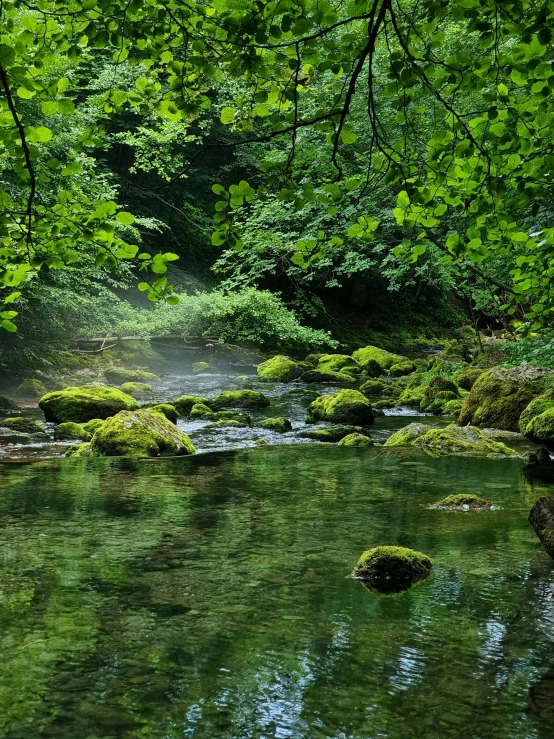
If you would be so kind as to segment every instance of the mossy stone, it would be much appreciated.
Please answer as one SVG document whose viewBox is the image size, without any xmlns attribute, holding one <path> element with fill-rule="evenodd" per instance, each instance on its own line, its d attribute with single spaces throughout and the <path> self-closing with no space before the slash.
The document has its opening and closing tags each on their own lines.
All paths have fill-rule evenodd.
<svg viewBox="0 0 554 739">
<path fill-rule="evenodd" d="M 398 377 L 407 375 L 411 374 L 416 371 L 416 365 L 412 361 L 408 360 L 404 360 L 396 363 L 391 366 L 388 371 L 389 376 L 394 377 Z"/>
<path fill-rule="evenodd" d="M 75 457 L 79 458 L 84 457 L 91 457 L 91 446 L 90 442 L 88 443 L 82 443 L 73 445 L 67 448 L 65 452 L 65 457 Z"/>
<path fill-rule="evenodd" d="M 354 576 L 361 579 L 372 589 L 378 592 L 387 593 L 400 592 L 407 589 L 416 583 L 425 580 L 430 574 L 432 570 L 432 560 L 426 555 L 420 552 L 403 547 L 391 546 L 379 546 L 364 552 L 358 561 L 354 571 Z"/>
<path fill-rule="evenodd" d="M 319 357 L 318 363 L 315 369 L 321 372 L 334 372 L 352 374 L 357 375 L 363 370 L 353 357 L 349 355 L 337 354 L 324 354 Z"/>
<path fill-rule="evenodd" d="M 191 419 L 214 420 L 216 419 L 216 415 L 212 409 L 205 404 L 199 403 L 193 406 L 190 411 L 189 415 Z"/>
<path fill-rule="evenodd" d="M 217 419 L 222 421 L 231 420 L 236 421 L 243 425 L 250 426 L 252 423 L 252 419 L 247 413 L 239 411 L 219 411 L 215 414 Z"/>
<path fill-rule="evenodd" d="M 460 398 L 450 400 L 443 405 L 442 411 L 444 415 L 449 415 L 458 417 L 459 414 L 463 405 L 463 400 Z"/>
<path fill-rule="evenodd" d="M 184 395 L 172 401 L 172 405 L 176 408 L 178 413 L 184 416 L 188 416 L 193 406 L 197 404 L 208 404 L 208 399 L 204 397 L 191 395 Z"/>
<path fill-rule="evenodd" d="M 84 442 L 90 441 L 92 437 L 92 433 L 84 428 L 84 426 L 73 422 L 66 422 L 58 425 L 54 430 L 54 438 L 56 441 L 73 440 L 80 440 Z"/>
<path fill-rule="evenodd" d="M 175 424 L 177 424 L 177 420 L 180 415 L 174 405 L 169 403 L 159 403 L 151 406 L 148 410 L 149 410 L 161 413 L 170 421 Z"/>
<path fill-rule="evenodd" d="M 4 418 L 0 423 L 0 427 L 7 428 L 11 430 L 29 434 L 44 432 L 44 428 L 39 422 L 19 416 L 17 417 Z"/>
<path fill-rule="evenodd" d="M 188 436 L 167 419 L 161 413 L 144 410 L 122 411 L 109 419 L 94 433 L 90 448 L 91 456 L 121 456 L 142 457 L 175 456 L 194 454 L 195 449 Z"/>
<path fill-rule="evenodd" d="M 457 385 L 465 390 L 470 391 L 477 380 L 484 372 L 483 368 L 471 367 L 467 367 L 457 371 L 453 374 L 453 378 Z"/>
<path fill-rule="evenodd" d="M 258 439 L 254 439 L 254 444 L 259 447 L 267 446 L 268 445 L 266 440 L 262 438 L 256 438 Z"/>
<path fill-rule="evenodd" d="M 39 379 L 26 379 L 20 384 L 16 390 L 16 394 L 20 397 L 39 398 L 47 392 L 45 385 Z"/>
<path fill-rule="evenodd" d="M 388 395 L 389 384 L 376 379 L 370 379 L 361 385 L 359 389 L 362 393 L 368 397 L 379 397 L 384 395 Z"/>
<path fill-rule="evenodd" d="M 102 426 L 105 421 L 102 419 L 93 419 L 82 425 L 84 430 L 92 435 L 100 426 Z"/>
<path fill-rule="evenodd" d="M 152 393 L 152 387 L 150 384 L 139 382 L 127 382 L 122 384 L 120 388 L 121 392 L 123 392 L 133 396 L 136 395 L 142 395 L 148 393 Z"/>
<path fill-rule="evenodd" d="M 460 425 L 470 424 L 482 427 L 492 427 L 505 430 L 515 431 L 519 430 L 519 422 L 520 416 L 535 396 L 531 383 L 525 380 L 510 379 L 509 371 L 494 369 L 484 373 L 477 379 L 463 405 L 458 421 Z"/>
<path fill-rule="evenodd" d="M 351 433 L 341 439 L 338 443 L 339 446 L 362 447 L 369 447 L 374 446 L 373 440 L 369 437 L 359 433 Z"/>
<path fill-rule="evenodd" d="M 277 355 L 260 364 L 257 368 L 257 372 L 259 379 L 265 382 L 280 382 L 287 383 L 295 380 L 300 377 L 302 370 L 294 360 L 284 355 Z"/>
<path fill-rule="evenodd" d="M 15 410 L 18 408 L 17 403 L 10 398 L 5 396 L 0 396 L 0 412 L 7 411 Z"/>
<path fill-rule="evenodd" d="M 373 424 L 374 416 L 371 404 L 363 394 L 355 390 L 343 389 L 329 395 L 320 396 L 310 404 L 307 410 L 306 423 L 312 423 L 323 421 L 334 423 L 349 423 L 364 426 Z"/>
<path fill-rule="evenodd" d="M 222 419 L 213 423 L 209 428 L 218 428 L 222 427 L 229 428 L 246 428 L 250 425 L 234 419 Z"/>
<path fill-rule="evenodd" d="M 352 356 L 355 361 L 373 378 L 386 373 L 392 366 L 407 361 L 404 357 L 370 345 L 355 351 Z"/>
<path fill-rule="evenodd" d="M 209 372 L 214 369 L 209 363 L 203 361 L 192 363 L 192 372 L 196 375 L 205 373 Z"/>
<path fill-rule="evenodd" d="M 551 392 L 550 392 L 533 399 L 520 415 L 519 424 L 519 430 L 525 435 L 528 424 L 536 417 L 539 416 L 546 411 L 554 408 L 554 399 Z"/>
<path fill-rule="evenodd" d="M 539 415 L 532 418 L 530 422 L 526 425 L 525 434 L 528 438 L 537 443 L 542 444 L 542 443 L 551 444 L 554 440 L 554 408 L 550 408 Z"/>
<path fill-rule="evenodd" d="M 93 419 L 105 419 L 123 410 L 136 410 L 139 406 L 135 399 L 117 389 L 103 386 L 91 386 L 82 387 L 69 387 L 62 391 L 58 391 L 46 394 L 39 400 L 39 406 L 42 410 L 47 421 L 61 423 L 72 421 L 79 423 L 83 423 Z"/>
<path fill-rule="evenodd" d="M 328 443 L 335 443 L 339 442 L 348 435 L 359 434 L 364 434 L 362 427 L 356 426 L 333 426 L 323 429 L 303 431 L 297 435 L 301 438 L 308 438 L 317 441 Z"/>
<path fill-rule="evenodd" d="M 261 425 L 264 429 L 275 431 L 280 433 L 284 433 L 292 430 L 292 425 L 289 419 L 285 417 L 272 417 L 264 420 Z"/>
<path fill-rule="evenodd" d="M 122 368 L 111 368 L 103 372 L 108 382 L 117 385 L 122 385 L 123 383 L 134 382 L 147 383 L 160 381 L 160 377 L 153 373 L 139 369 L 134 370 Z"/>
<path fill-rule="evenodd" d="M 492 506 L 492 502 L 490 501 L 471 494 L 455 494 L 446 497 L 431 507 L 437 508 L 445 508 L 459 510 L 468 510 L 490 509 Z"/>
<path fill-rule="evenodd" d="M 315 369 L 303 373 L 300 377 L 300 381 L 308 383 L 333 383 L 335 382 L 343 384 L 350 384 L 356 381 L 353 375 L 346 372 L 341 372 L 323 371 L 319 369 Z"/>
<path fill-rule="evenodd" d="M 372 403 L 373 410 L 381 410 L 388 409 L 396 407 L 396 403 L 395 399 L 382 399 Z"/>
<path fill-rule="evenodd" d="M 216 410 L 228 408 L 264 408 L 269 406 L 270 402 L 265 395 L 259 392 L 250 390 L 239 390 L 235 391 L 224 391 L 214 399 L 209 401 L 209 405 Z"/>
<path fill-rule="evenodd" d="M 457 455 L 470 455 L 496 457 L 516 457 L 515 452 L 502 443 L 494 440 L 475 427 L 462 427 L 451 425 L 444 428 L 432 428 L 422 423 L 412 423 L 392 435 L 385 443 L 384 447 L 415 446 L 434 456 Z"/>
</svg>

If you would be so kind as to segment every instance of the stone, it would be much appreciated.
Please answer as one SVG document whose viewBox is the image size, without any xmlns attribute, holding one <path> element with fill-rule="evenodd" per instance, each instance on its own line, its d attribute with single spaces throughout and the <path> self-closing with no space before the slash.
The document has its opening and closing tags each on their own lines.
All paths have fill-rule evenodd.
<svg viewBox="0 0 554 739">
<path fill-rule="evenodd" d="M 550 497 L 541 497 L 535 503 L 530 512 L 528 519 L 549 556 L 554 559 L 554 499 Z"/>
<path fill-rule="evenodd" d="M 10 398 L 5 396 L 0 396 L 0 412 L 10 411 L 17 410 L 18 407 L 16 402 Z"/>
<path fill-rule="evenodd" d="M 412 423 L 392 435 L 385 443 L 384 447 L 414 446 L 421 449 L 434 456 L 457 455 L 480 455 L 494 457 L 518 457 L 516 453 L 505 445 L 492 439 L 476 427 L 462 427 L 451 425 L 444 428 L 431 428 L 426 424 Z"/>
<path fill-rule="evenodd" d="M 259 392 L 250 390 L 237 390 L 235 391 L 224 391 L 218 396 L 209 402 L 210 406 L 215 409 L 236 408 L 264 408 L 269 406 L 270 402 L 265 395 Z"/>
<path fill-rule="evenodd" d="M 160 377 L 153 373 L 139 369 L 134 370 L 122 368 L 111 368 L 104 371 L 104 374 L 108 382 L 117 385 L 121 385 L 128 382 L 136 382 L 147 383 L 160 381 Z"/>
<path fill-rule="evenodd" d="M 170 421 L 175 424 L 177 424 L 177 420 L 180 415 L 174 405 L 169 403 L 161 403 L 150 406 L 149 410 L 161 413 Z"/>
<path fill-rule="evenodd" d="M 364 426 L 371 425 L 374 420 L 374 416 L 371 404 L 366 397 L 356 390 L 343 389 L 329 395 L 320 396 L 310 404 L 307 410 L 306 423 L 312 423 L 323 421 L 334 423 L 346 423 Z"/>
<path fill-rule="evenodd" d="M 314 368 L 318 371 L 323 372 L 331 372 L 344 373 L 356 375 L 360 373 L 362 369 L 352 356 L 339 354 L 324 354 L 319 356 L 318 365 Z"/>
<path fill-rule="evenodd" d="M 458 421 L 460 425 L 470 424 L 481 427 L 492 427 L 512 431 L 519 431 L 519 417 L 536 395 L 529 379 L 521 378 L 507 370 L 496 368 L 484 373 L 477 379 L 463 405 Z"/>
<path fill-rule="evenodd" d="M 437 503 L 432 505 L 431 508 L 454 510 L 462 511 L 491 509 L 493 505 L 491 501 L 479 497 L 471 494 L 455 494 L 446 497 Z"/>
<path fill-rule="evenodd" d="M 378 546 L 364 552 L 361 556 L 354 570 L 354 577 L 361 579 L 371 589 L 381 593 L 394 593 L 406 590 L 416 583 L 425 580 L 431 573 L 433 564 L 431 559 L 423 553 L 403 547 L 391 546 Z"/>
<path fill-rule="evenodd" d="M 459 387 L 465 390 L 470 391 L 477 380 L 484 373 L 485 369 L 474 367 L 466 367 L 457 371 L 452 375 L 453 379 Z"/>
<path fill-rule="evenodd" d="M 285 433 L 292 430 L 292 425 L 289 419 L 285 417 L 274 417 L 265 419 L 260 426 L 265 429 L 275 431 L 281 433 Z"/>
<path fill-rule="evenodd" d="M 20 397 L 39 398 L 47 392 L 47 389 L 41 381 L 36 379 L 26 379 L 20 384 L 16 390 L 16 394 Z"/>
<path fill-rule="evenodd" d="M 7 428 L 13 431 L 28 434 L 44 432 L 44 428 L 41 424 L 34 420 L 18 416 L 19 417 L 6 418 L 0 421 L 0 426 L 3 428 Z"/>
<path fill-rule="evenodd" d="M 206 362 L 200 361 L 201 362 L 196 362 L 192 364 L 192 371 L 194 375 L 208 373 L 214 369 L 210 364 Z"/>
<path fill-rule="evenodd" d="M 179 414 L 184 416 L 188 416 L 193 406 L 197 404 L 203 404 L 207 405 L 210 401 L 205 397 L 190 395 L 184 395 L 171 402 L 171 403 L 176 409 Z"/>
<path fill-rule="evenodd" d="M 149 384 L 141 382 L 125 382 L 120 387 L 121 392 L 123 392 L 133 396 L 138 395 L 142 395 L 148 393 L 152 393 L 152 386 Z"/>
<path fill-rule="evenodd" d="M 240 423 L 241 425 L 248 426 L 252 425 L 252 419 L 247 413 L 239 411 L 219 411 L 215 414 L 218 421 L 232 421 Z"/>
<path fill-rule="evenodd" d="M 58 423 L 72 421 L 78 423 L 83 423 L 93 419 L 105 419 L 123 410 L 136 410 L 139 406 L 135 399 L 117 389 L 104 386 L 69 387 L 62 391 L 57 391 L 44 395 L 39 402 L 39 406 L 42 410 L 47 421 Z"/>
<path fill-rule="evenodd" d="M 302 370 L 294 360 L 284 355 L 277 355 L 260 364 L 257 368 L 257 372 L 259 379 L 265 382 L 280 382 L 287 383 L 295 380 L 300 377 Z"/>
<path fill-rule="evenodd" d="M 338 442 L 338 446 L 361 447 L 370 447 L 374 446 L 373 440 L 369 437 L 359 433 L 351 433 L 344 437 Z"/>
<path fill-rule="evenodd" d="M 323 429 L 303 431 L 297 435 L 301 438 L 306 438 L 321 442 L 332 443 L 337 443 L 347 436 L 357 434 L 364 434 L 363 428 L 359 426 L 331 426 Z"/>
<path fill-rule="evenodd" d="M 356 381 L 353 375 L 343 372 L 324 371 L 317 369 L 302 373 L 300 377 L 300 382 L 313 383 L 333 383 L 350 384 Z"/>
<path fill-rule="evenodd" d="M 84 442 L 90 441 L 92 437 L 92 433 L 84 428 L 84 426 L 73 422 L 65 422 L 65 423 L 58 424 L 54 430 L 54 441 L 76 440 L 80 440 Z"/>
<path fill-rule="evenodd" d="M 404 357 L 370 345 L 355 351 L 352 356 L 355 361 L 365 370 L 367 371 L 370 377 L 377 377 L 381 375 L 386 374 L 391 367 L 408 360 Z"/>
<path fill-rule="evenodd" d="M 190 411 L 189 415 L 191 419 L 212 420 L 216 420 L 216 415 L 212 409 L 205 404 L 199 403 L 193 406 Z"/>
</svg>

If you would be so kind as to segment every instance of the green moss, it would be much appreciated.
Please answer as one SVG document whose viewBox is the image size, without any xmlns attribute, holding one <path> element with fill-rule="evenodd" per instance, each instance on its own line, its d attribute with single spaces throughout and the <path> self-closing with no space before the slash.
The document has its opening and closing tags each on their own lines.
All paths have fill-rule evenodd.
<svg viewBox="0 0 554 739">
<path fill-rule="evenodd" d="M 209 402 L 210 406 L 216 409 L 233 408 L 262 408 L 270 406 L 270 401 L 262 393 L 250 390 L 239 390 L 235 391 L 224 391 L 214 399 Z"/>
<path fill-rule="evenodd" d="M 300 381 L 308 383 L 326 383 L 337 382 L 343 384 L 350 384 L 356 381 L 355 380 L 354 376 L 345 372 L 340 372 L 322 371 L 317 369 L 304 372 L 300 377 Z"/>
<path fill-rule="evenodd" d="M 363 553 L 358 561 L 354 571 L 354 576 L 364 580 L 370 587 L 378 592 L 389 593 L 400 592 L 407 589 L 414 584 L 427 578 L 432 570 L 432 561 L 427 555 L 408 548 L 392 546 L 378 546 Z"/>
<path fill-rule="evenodd" d="M 344 372 L 348 374 L 358 374 L 363 370 L 354 359 L 350 355 L 334 354 L 324 354 L 319 357 L 318 363 L 315 369 L 321 372 Z"/>
<path fill-rule="evenodd" d="M 288 383 L 300 377 L 302 371 L 298 364 L 289 357 L 282 355 L 277 355 L 260 364 L 257 368 L 258 377 L 265 382 L 281 382 Z"/>
<path fill-rule="evenodd" d="M 249 424 L 243 423 L 237 420 L 231 419 L 221 419 L 212 424 L 209 428 L 227 427 L 232 428 L 230 427 L 241 428 L 247 428 Z"/>
<path fill-rule="evenodd" d="M 243 425 L 250 426 L 252 423 L 252 419 L 247 413 L 238 411 L 218 411 L 216 414 L 216 418 L 223 421 L 226 420 L 232 420 L 237 422 Z"/>
<path fill-rule="evenodd" d="M 292 425 L 289 419 L 285 417 L 272 417 L 264 420 L 261 424 L 262 428 L 282 433 L 292 430 Z"/>
<path fill-rule="evenodd" d="M 403 360 L 405 361 L 398 362 L 394 364 L 389 368 L 388 373 L 390 376 L 395 377 L 403 376 L 411 374 L 416 371 L 416 365 L 412 361 L 408 360 Z"/>
<path fill-rule="evenodd" d="M 453 374 L 453 378 L 459 387 L 469 391 L 477 380 L 482 375 L 484 371 L 482 368 L 472 367 L 467 367 L 457 371 Z"/>
<path fill-rule="evenodd" d="M 468 508 L 471 509 L 475 509 L 492 508 L 492 502 L 471 494 L 456 494 L 448 496 L 437 503 L 432 507 L 441 508 L 450 508 L 464 510 Z"/>
<path fill-rule="evenodd" d="M 439 391 L 434 393 L 432 399 L 428 399 L 425 395 L 420 407 L 423 412 L 427 412 L 435 414 L 444 414 L 446 405 L 450 402 L 460 400 L 456 393 L 449 391 Z"/>
<path fill-rule="evenodd" d="M 526 434 L 528 424 L 536 417 L 548 410 L 554 407 L 554 400 L 548 395 L 543 395 L 533 399 L 520 415 L 519 424 L 519 429 L 521 433 Z"/>
<path fill-rule="evenodd" d="M 40 399 L 39 404 L 44 413 L 46 420 L 61 423 L 70 421 L 79 422 L 86 422 L 93 419 L 104 419 L 114 415 L 120 411 L 138 409 L 138 404 L 135 399 L 119 390 L 103 386 L 89 386 L 85 387 L 70 387 L 62 391 L 58 391 L 46 394 Z"/>
<path fill-rule="evenodd" d="M 460 425 L 472 424 L 476 426 L 497 428 L 505 430 L 515 431 L 519 430 L 519 417 L 535 396 L 530 381 L 511 379 L 508 371 L 493 369 L 482 374 L 473 385 L 469 395 L 465 400 L 459 418 Z"/>
<path fill-rule="evenodd" d="M 356 426 L 337 426 L 323 429 L 304 431 L 298 434 L 299 437 L 304 438 L 308 438 L 316 441 L 328 443 L 337 443 L 347 436 L 355 434 L 365 435 L 362 427 Z"/>
<path fill-rule="evenodd" d="M 120 388 L 121 391 L 130 395 L 142 395 L 146 393 L 152 393 L 152 386 L 146 383 L 136 382 L 127 382 L 122 384 Z"/>
<path fill-rule="evenodd" d="M 294 388 L 285 392 L 283 395 L 286 396 L 293 395 L 302 396 L 306 399 L 319 397 L 319 393 L 317 391 L 304 388 Z"/>
<path fill-rule="evenodd" d="M 384 447 L 415 446 L 435 456 L 452 455 L 482 455 L 498 457 L 513 457 L 517 455 L 504 444 L 494 440 L 475 427 L 461 427 L 452 425 L 445 428 L 432 428 L 422 423 L 413 423 L 393 434 L 385 443 Z"/>
<path fill-rule="evenodd" d="M 392 366 L 407 361 L 405 357 L 392 353 L 374 346 L 367 346 L 354 352 L 352 356 L 357 363 L 373 377 L 377 377 L 387 372 Z"/>
<path fill-rule="evenodd" d="M 50 386 L 51 390 L 55 391 L 59 390 L 63 390 L 72 385 L 68 382 L 64 380 L 58 380 L 51 385 Z"/>
<path fill-rule="evenodd" d="M 253 378 L 251 376 L 247 375 L 241 375 L 237 376 L 232 380 L 233 384 L 242 385 L 246 384 L 251 382 Z"/>
<path fill-rule="evenodd" d="M 113 368 L 105 370 L 104 374 L 108 382 L 118 385 L 130 382 L 142 382 L 147 383 L 160 381 L 159 377 L 153 373 L 141 370 L 133 370 L 121 368 Z"/>
<path fill-rule="evenodd" d="M 148 410 L 161 413 L 170 421 L 175 424 L 177 424 L 177 420 L 180 414 L 177 411 L 174 405 L 169 403 L 161 403 L 152 405 Z"/>
<path fill-rule="evenodd" d="M 539 415 L 534 417 L 527 425 L 525 429 L 525 435 L 533 441 L 537 443 L 552 443 L 554 440 L 554 408 L 550 408 Z"/>
<path fill-rule="evenodd" d="M 366 397 L 356 390 L 343 389 L 329 395 L 320 396 L 308 406 L 306 423 L 314 423 L 320 421 L 326 421 L 332 423 L 349 423 L 364 426 L 372 424 L 374 419 L 372 407 Z"/>
<path fill-rule="evenodd" d="M 212 409 L 205 404 L 199 403 L 193 406 L 190 411 L 190 419 L 216 420 L 216 415 Z"/>
<path fill-rule="evenodd" d="M 402 392 L 397 401 L 397 406 L 406 406 L 416 408 L 420 408 L 422 402 L 424 398 L 426 387 L 423 385 L 410 385 Z"/>
<path fill-rule="evenodd" d="M 66 457 L 91 457 L 91 443 L 82 443 L 80 444 L 76 444 L 69 447 L 67 449 L 65 452 Z"/>
<path fill-rule="evenodd" d="M 458 417 L 459 414 L 463 405 L 463 401 L 460 397 L 459 399 L 453 399 L 445 403 L 442 411 L 444 415 L 449 415 Z"/>
<path fill-rule="evenodd" d="M 20 384 L 16 390 L 16 394 L 20 397 L 39 398 L 47 392 L 45 385 L 40 380 L 34 379 L 26 379 Z"/>
<path fill-rule="evenodd" d="M 57 426 L 54 431 L 54 438 L 56 441 L 69 440 L 80 440 L 86 442 L 90 441 L 92 437 L 92 433 L 86 430 L 82 425 L 72 422 L 65 422 L 67 423 L 62 423 Z"/>
<path fill-rule="evenodd" d="M 377 401 L 372 404 L 373 410 L 380 410 L 392 408 L 396 407 L 396 403 L 395 399 L 387 398 L 389 399 L 382 399 Z"/>
<path fill-rule="evenodd" d="M 7 411 L 16 410 L 18 407 L 16 403 L 12 399 L 5 396 L 0 396 L 0 411 Z"/>
<path fill-rule="evenodd" d="M 257 446 L 267 446 L 267 442 L 265 439 L 261 438 L 256 438 L 258 439 L 254 439 L 254 444 Z"/>
<path fill-rule="evenodd" d="M 92 456 L 123 456 L 142 457 L 175 456 L 194 454 L 195 449 L 187 435 L 181 431 L 160 413 L 143 410 L 123 411 L 110 418 L 95 432 L 91 442 L 90 450 Z"/>
<path fill-rule="evenodd" d="M 351 433 L 341 439 L 338 443 L 339 446 L 362 447 L 370 447 L 374 445 L 373 440 L 369 437 L 359 433 Z"/>
<path fill-rule="evenodd" d="M 365 382 L 359 389 L 362 393 L 368 397 L 377 397 L 385 395 L 388 395 L 389 384 L 376 379 L 371 379 Z"/>
<path fill-rule="evenodd" d="M 192 371 L 194 375 L 206 373 L 214 369 L 209 363 L 201 361 L 202 362 L 196 362 L 192 364 Z"/>
<path fill-rule="evenodd" d="M 178 413 L 184 416 L 188 416 L 193 406 L 197 404 L 203 404 L 207 405 L 209 401 L 205 397 L 189 395 L 184 395 L 171 402 L 176 409 Z"/>
<path fill-rule="evenodd" d="M 19 416 L 19 417 L 6 418 L 0 421 L 0 426 L 11 430 L 30 434 L 44 432 L 44 427 L 39 423 L 33 420 Z"/>
<path fill-rule="evenodd" d="M 104 420 L 100 419 L 93 419 L 82 425 L 84 430 L 92 435 L 99 427 L 103 425 Z"/>
</svg>

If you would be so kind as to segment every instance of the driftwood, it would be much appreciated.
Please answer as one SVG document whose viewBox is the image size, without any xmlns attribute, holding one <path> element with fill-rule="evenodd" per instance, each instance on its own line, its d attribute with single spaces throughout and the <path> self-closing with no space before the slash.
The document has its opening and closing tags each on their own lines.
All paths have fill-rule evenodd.
<svg viewBox="0 0 554 739">
<path fill-rule="evenodd" d="M 540 497 L 536 502 L 531 510 L 528 519 L 548 554 L 554 559 L 554 498 Z"/>
</svg>

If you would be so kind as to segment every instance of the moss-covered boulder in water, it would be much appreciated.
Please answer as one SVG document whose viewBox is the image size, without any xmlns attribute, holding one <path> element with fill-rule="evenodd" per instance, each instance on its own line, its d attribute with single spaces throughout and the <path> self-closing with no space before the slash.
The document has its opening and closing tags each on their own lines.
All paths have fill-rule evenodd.
<svg viewBox="0 0 554 739">
<path fill-rule="evenodd" d="M 92 456 L 91 453 L 91 446 L 90 442 L 86 443 L 75 444 L 67 448 L 65 452 L 65 457 L 75 457 L 79 458 Z"/>
<path fill-rule="evenodd" d="M 93 419 L 82 425 L 84 430 L 92 435 L 105 421 L 102 419 Z"/>
<path fill-rule="evenodd" d="M 516 457 L 515 452 L 502 443 L 494 440 L 475 427 L 462 427 L 451 425 L 444 428 L 431 428 L 427 425 L 419 423 L 412 423 L 392 435 L 385 443 L 385 447 L 415 446 L 434 456 L 459 455 L 470 455 L 498 457 Z"/>
<path fill-rule="evenodd" d="M 365 435 L 363 427 L 347 425 L 345 426 L 332 426 L 322 429 L 301 431 L 298 435 L 301 438 L 306 438 L 325 443 L 336 443 L 340 441 L 346 436 L 354 434 L 360 434 Z"/>
<path fill-rule="evenodd" d="M 234 419 L 221 419 L 213 423 L 209 428 L 246 428 L 250 425 Z"/>
<path fill-rule="evenodd" d="M 47 421 L 52 421 L 58 423 L 73 421 L 79 423 L 83 423 L 93 419 L 105 419 L 123 410 L 136 410 L 139 406 L 135 399 L 117 389 L 103 386 L 88 386 L 84 387 L 69 387 L 62 391 L 58 391 L 46 394 L 39 400 L 39 406 L 42 410 Z"/>
<path fill-rule="evenodd" d="M 408 548 L 393 546 L 378 546 L 363 553 L 358 561 L 354 571 L 354 576 L 363 580 L 366 585 L 378 592 L 387 593 L 400 592 L 407 589 L 416 583 L 425 580 L 432 571 L 432 561 L 427 555 Z"/>
<path fill-rule="evenodd" d="M 130 395 L 142 395 L 148 393 L 152 393 L 152 389 L 151 385 L 147 383 L 137 382 L 127 382 L 122 384 L 120 388 L 121 391 Z"/>
<path fill-rule="evenodd" d="M 216 416 L 217 420 L 225 421 L 228 420 L 232 420 L 244 425 L 249 426 L 252 424 L 252 418 L 247 413 L 239 411 L 217 411 Z"/>
<path fill-rule="evenodd" d="M 389 384 L 376 379 L 370 379 L 361 385 L 359 389 L 362 393 L 368 397 L 381 397 L 388 394 Z"/>
<path fill-rule="evenodd" d="M 257 372 L 259 379 L 265 382 L 280 382 L 287 383 L 295 380 L 300 377 L 302 370 L 295 361 L 289 357 L 282 355 L 277 355 L 258 365 Z"/>
<path fill-rule="evenodd" d="M 458 421 L 461 426 L 469 423 L 475 426 L 496 428 L 513 431 L 518 431 L 520 416 L 535 396 L 531 383 L 524 379 L 520 379 L 508 370 L 495 368 L 484 373 L 477 379 L 463 405 Z"/>
<path fill-rule="evenodd" d="M 359 433 L 351 433 L 342 438 L 338 443 L 339 446 L 362 447 L 369 447 L 374 446 L 373 440 L 369 437 Z"/>
<path fill-rule="evenodd" d="M 526 425 L 525 434 L 528 438 L 537 443 L 553 444 L 554 440 L 554 408 L 550 408 L 539 415 L 532 418 L 532 420 Z"/>
<path fill-rule="evenodd" d="M 41 381 L 36 379 L 26 379 L 20 384 L 16 390 L 16 394 L 20 397 L 39 398 L 47 392 L 47 389 Z"/>
<path fill-rule="evenodd" d="M 17 404 L 12 399 L 5 396 L 0 396 L 0 412 L 15 410 L 18 408 Z"/>
<path fill-rule="evenodd" d="M 319 357 L 318 363 L 315 369 L 322 372 L 344 372 L 344 373 L 356 375 L 362 372 L 362 368 L 350 355 L 334 354 L 324 354 Z"/>
<path fill-rule="evenodd" d="M 199 396 L 189 395 L 184 395 L 172 401 L 172 405 L 177 409 L 178 413 L 184 416 L 188 416 L 193 406 L 197 404 L 203 404 L 207 405 L 209 402 L 207 398 Z"/>
<path fill-rule="evenodd" d="M 405 361 L 398 362 L 394 364 L 389 368 L 388 373 L 391 377 L 399 377 L 411 374 L 416 371 L 416 365 L 412 361 L 408 360 L 403 360 Z"/>
<path fill-rule="evenodd" d="M 306 423 L 312 423 L 323 421 L 340 424 L 346 423 L 364 426 L 371 425 L 374 420 L 374 416 L 371 404 L 363 394 L 355 390 L 343 389 L 329 395 L 320 396 L 310 404 L 307 410 Z"/>
<path fill-rule="evenodd" d="M 147 383 L 160 381 L 160 377 L 148 371 L 138 370 L 133 370 L 121 368 L 113 368 L 105 370 L 104 374 L 108 382 L 118 385 L 129 382 L 140 382 Z"/>
<path fill-rule="evenodd" d="M 528 425 L 534 418 L 551 409 L 554 408 L 554 393 L 552 390 L 548 390 L 547 392 L 533 399 L 523 411 L 520 416 L 519 421 L 519 429 L 521 433 L 525 434 Z"/>
<path fill-rule="evenodd" d="M 315 369 L 303 373 L 300 377 L 300 381 L 308 383 L 332 383 L 351 384 L 356 381 L 354 376 L 346 372 L 341 372 L 323 371 L 319 369 Z"/>
<path fill-rule="evenodd" d="M 84 428 L 84 426 L 73 422 L 66 422 L 58 425 L 54 431 L 54 438 L 56 441 L 75 440 L 80 440 L 84 442 L 90 441 L 92 437 L 92 433 Z"/>
<path fill-rule="evenodd" d="M 0 421 L 0 427 L 7 428 L 11 430 L 29 434 L 44 432 L 44 427 L 39 423 L 31 419 L 28 419 L 20 416 L 16 417 L 6 418 Z"/>
<path fill-rule="evenodd" d="M 292 430 L 292 425 L 289 419 L 285 417 L 275 417 L 271 418 L 268 418 L 263 421 L 261 425 L 264 429 L 275 431 L 280 433 L 284 433 Z"/>
<path fill-rule="evenodd" d="M 205 404 L 201 403 L 197 403 L 191 408 L 189 416 L 191 419 L 216 420 L 216 415 L 212 409 Z"/>
<path fill-rule="evenodd" d="M 209 401 L 209 405 L 216 410 L 228 408 L 251 408 L 251 409 L 268 407 L 271 403 L 266 396 L 259 392 L 250 390 L 239 390 L 235 391 L 224 391 L 214 399 Z"/>
<path fill-rule="evenodd" d="M 95 432 L 91 442 L 90 450 L 91 456 L 119 456 L 142 457 L 175 456 L 194 454 L 195 448 L 187 435 L 180 430 L 160 413 L 146 410 L 123 411 L 110 418 Z"/>
<path fill-rule="evenodd" d="M 463 404 L 463 399 L 459 398 L 448 400 L 443 406 L 442 411 L 444 415 L 456 416 L 457 418 L 461 411 Z"/>
<path fill-rule="evenodd" d="M 180 415 L 174 405 L 169 403 L 159 403 L 151 406 L 148 410 L 149 410 L 161 413 L 170 421 L 175 424 L 177 424 L 177 420 Z"/>
<path fill-rule="evenodd" d="M 446 497 L 431 507 L 435 508 L 439 508 L 464 511 L 471 510 L 477 510 L 490 509 L 493 505 L 491 501 L 479 497 L 471 494 L 455 494 Z"/>
<path fill-rule="evenodd" d="M 477 380 L 483 374 L 485 370 L 481 368 L 473 367 L 466 367 L 455 372 L 452 377 L 459 387 L 469 392 Z"/>
<path fill-rule="evenodd" d="M 215 369 L 209 363 L 202 361 L 192 363 L 192 371 L 195 375 L 207 373 Z"/>
<path fill-rule="evenodd" d="M 407 361 L 405 357 L 392 353 L 374 346 L 368 346 L 354 352 L 352 356 L 355 361 L 372 377 L 377 377 L 385 373 L 393 366 Z"/>
</svg>

